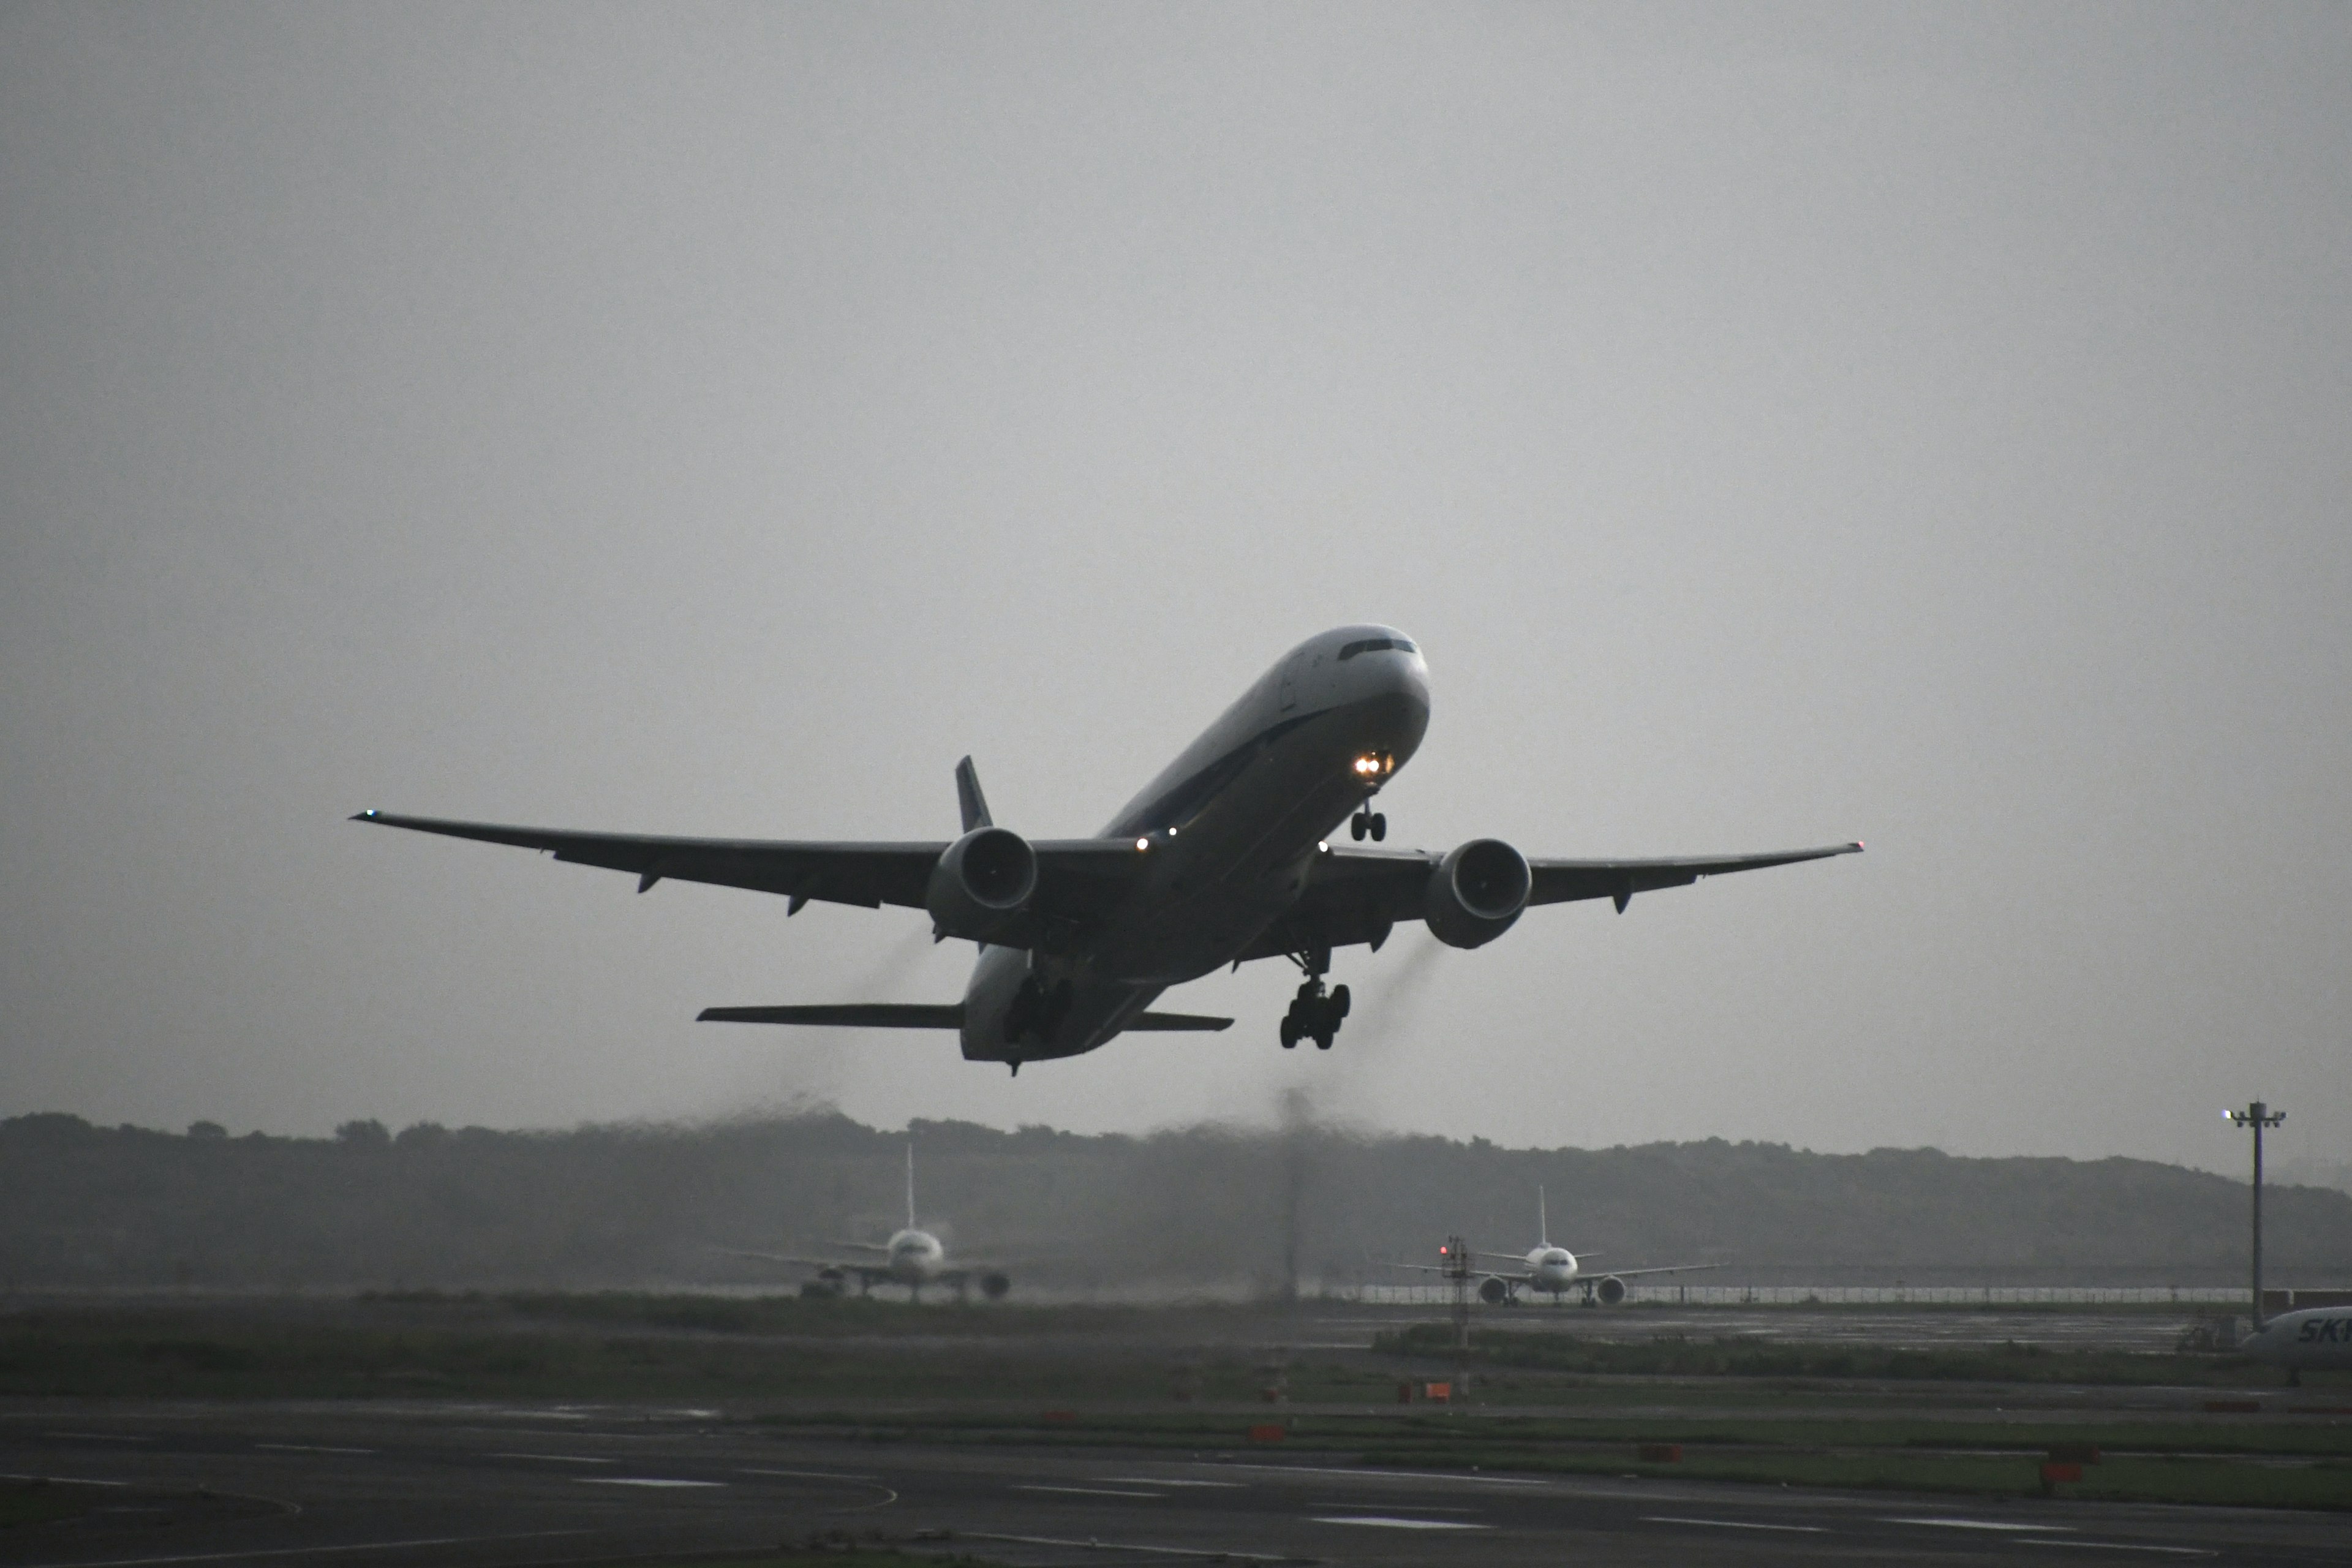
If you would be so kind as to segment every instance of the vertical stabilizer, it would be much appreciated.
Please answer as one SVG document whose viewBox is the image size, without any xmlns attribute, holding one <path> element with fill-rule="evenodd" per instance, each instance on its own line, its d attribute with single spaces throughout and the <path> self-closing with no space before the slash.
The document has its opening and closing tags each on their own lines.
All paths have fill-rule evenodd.
<svg viewBox="0 0 2352 1568">
<path fill-rule="evenodd" d="M 907 1150 L 907 1228 L 910 1230 L 917 1228 L 916 1222 L 914 1154 L 912 1141 L 910 1135 Z"/>
<path fill-rule="evenodd" d="M 982 791 L 972 757 L 967 755 L 959 763 L 956 770 L 956 779 L 963 831 L 969 833 L 976 828 L 992 826 L 992 819 Z"/>
<path fill-rule="evenodd" d="M 1538 1185 L 1538 1246 L 1549 1249 L 1548 1226 L 1544 1188 Z"/>
</svg>

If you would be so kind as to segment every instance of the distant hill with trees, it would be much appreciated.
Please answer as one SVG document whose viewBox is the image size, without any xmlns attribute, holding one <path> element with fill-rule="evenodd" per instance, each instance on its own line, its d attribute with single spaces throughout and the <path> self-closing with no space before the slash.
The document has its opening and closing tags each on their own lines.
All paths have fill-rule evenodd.
<svg viewBox="0 0 2352 1568">
<path fill-rule="evenodd" d="M 1603 1266 L 1724 1260 L 1713 1283 L 2227 1284 L 2243 1278 L 2248 1191 L 2242 1181 L 2145 1161 L 1953 1157 L 1925 1148 L 1843 1155 L 1719 1140 L 1603 1149 L 1516 1149 L 1431 1137 L 1359 1137 L 1309 1125 L 1279 1131 L 1205 1127 L 1133 1137 L 917 1122 L 922 1217 L 957 1246 L 1009 1258 L 1019 1279 L 1072 1289 L 1194 1289 L 1280 1282 L 1294 1262 L 1308 1284 L 1399 1279 L 1371 1267 L 1376 1258 L 1428 1258 L 1449 1231 L 1497 1251 L 1532 1244 L 1538 1184 L 1548 1189 L 1553 1240 L 1601 1255 Z M 704 1287 L 782 1281 L 785 1274 L 717 1249 L 805 1250 L 843 1239 L 879 1240 L 903 1218 L 904 1135 L 831 1115 L 701 1126 L 593 1126 L 554 1132 L 348 1123 L 331 1140 L 238 1135 L 206 1122 L 173 1134 L 49 1112 L 0 1121 L 0 1289 Z M 2274 1283 L 2352 1285 L 2352 1194 L 2283 1185 L 2267 1198 L 2266 1252 Z"/>
</svg>

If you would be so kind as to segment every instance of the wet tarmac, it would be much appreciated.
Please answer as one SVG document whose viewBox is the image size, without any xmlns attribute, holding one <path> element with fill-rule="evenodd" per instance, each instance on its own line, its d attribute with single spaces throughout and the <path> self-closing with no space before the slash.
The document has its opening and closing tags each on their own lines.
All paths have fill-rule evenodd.
<svg viewBox="0 0 2352 1568">
<path fill-rule="evenodd" d="M 1165 1562 L 1515 1565 L 1811 1563 L 2057 1563 L 2149 1560 L 2352 1565 L 2352 1532 L 2337 1515 L 2048 1501 L 2003 1501 L 1612 1478 L 1542 1478 L 1381 1468 L 1276 1449 L 1011 1448 L 849 1441 L 715 1420 L 712 1412 L 456 1402 L 344 1404 L 16 1401 L 0 1412 L 0 1472 L 56 1477 L 98 1504 L 79 1521 L 0 1531 L 0 1563 L 17 1568 L 161 1568 L 164 1564 L 240 1562 L 477 1568 L 755 1550 L 836 1533 L 1040 1568 Z"/>
</svg>

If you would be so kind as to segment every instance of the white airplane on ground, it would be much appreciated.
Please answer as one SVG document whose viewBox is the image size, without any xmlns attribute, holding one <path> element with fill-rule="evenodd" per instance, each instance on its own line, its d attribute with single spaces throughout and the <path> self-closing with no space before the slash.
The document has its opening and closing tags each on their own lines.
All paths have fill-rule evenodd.
<svg viewBox="0 0 2352 1568">
<path fill-rule="evenodd" d="M 1361 847 L 1386 838 L 1386 820 L 1370 804 L 1422 742 L 1431 714 L 1426 666 L 1413 641 L 1390 627 L 1364 624 L 1321 633 L 1289 651 L 1093 838 L 1032 841 L 993 824 L 969 756 L 956 769 L 963 831 L 954 841 L 845 842 L 688 838 L 562 831 L 361 812 L 355 820 L 542 850 L 560 859 L 635 873 L 641 894 L 664 879 L 715 883 L 787 896 L 789 915 L 813 899 L 874 908 L 886 903 L 929 911 L 936 937 L 975 941 L 980 952 L 962 1002 L 721 1007 L 703 1011 L 704 1021 L 959 1030 L 965 1058 L 1008 1064 L 1081 1055 L 1129 1030 L 1223 1030 L 1233 1019 L 1148 1011 L 1164 988 L 1255 959 L 1288 958 L 1305 975 L 1279 1031 L 1286 1049 L 1308 1037 L 1328 1049 L 1350 1007 L 1347 986 L 1325 987 L 1334 949 L 1361 943 L 1377 951 L 1399 921 L 1423 921 L 1442 942 L 1474 949 L 1503 935 L 1528 906 L 1608 897 L 1622 914 L 1635 893 L 1690 884 L 1701 878 L 1858 852 L 1862 843 L 1754 855 L 1670 859 L 1529 859 L 1501 839 L 1472 839 L 1448 852 Z M 1344 820 L 1358 847 L 1329 842 Z"/>
<path fill-rule="evenodd" d="M 2299 1382 L 2302 1370 L 2352 1369 L 2352 1307 L 2319 1307 L 2291 1311 L 2268 1321 L 2260 1331 L 2247 1336 L 2237 1347 L 2240 1352 L 2252 1359 L 2282 1367 L 2288 1372 L 2290 1382 Z"/>
<path fill-rule="evenodd" d="M 1585 1276 L 1580 1259 L 1569 1249 L 1549 1243 L 1544 1189 L 1538 1186 L 1538 1242 L 1524 1254 L 1470 1251 L 1469 1258 L 1501 1260 L 1521 1266 L 1516 1270 L 1487 1270 L 1472 1268 L 1467 1272 L 1480 1276 L 1479 1298 L 1491 1305 L 1517 1304 L 1520 1289 L 1549 1293 L 1557 1306 L 1570 1289 L 1581 1290 L 1584 1305 L 1617 1305 L 1626 1298 L 1626 1279 L 1723 1268 L 1724 1264 L 1681 1265 L 1620 1270 L 1599 1276 Z M 1392 1267 L 1458 1277 L 1461 1271 L 1450 1264 L 1396 1264 Z"/>
<path fill-rule="evenodd" d="M 915 1198 L 914 1150 L 910 1140 L 907 1152 L 907 1223 L 884 1244 L 837 1241 L 832 1246 L 881 1256 L 880 1261 L 840 1260 L 725 1248 L 716 1248 L 726 1255 L 815 1268 L 819 1281 L 837 1288 L 854 1276 L 863 1296 L 877 1283 L 901 1283 L 910 1289 L 910 1300 L 919 1302 L 921 1288 L 931 1283 L 949 1286 L 963 1300 L 974 1281 L 990 1300 L 1001 1300 L 1009 1290 L 1011 1280 L 1003 1270 L 980 1265 L 948 1266 L 941 1240 L 918 1226 Z"/>
</svg>

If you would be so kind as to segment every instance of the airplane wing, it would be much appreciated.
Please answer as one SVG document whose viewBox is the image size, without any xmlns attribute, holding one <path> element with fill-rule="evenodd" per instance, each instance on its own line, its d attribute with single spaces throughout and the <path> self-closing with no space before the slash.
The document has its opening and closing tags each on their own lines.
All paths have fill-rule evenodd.
<svg viewBox="0 0 2352 1568">
<path fill-rule="evenodd" d="M 641 893 L 665 879 L 707 883 L 785 896 L 792 913 L 812 900 L 864 907 L 923 907 L 931 869 L 948 846 L 947 841 L 854 842 L 693 838 L 583 832 L 411 816 L 370 810 L 351 820 L 542 851 L 557 859 L 635 874 Z M 1141 867 L 1128 840 L 1080 839 L 1034 841 L 1040 881 L 1034 906 L 1042 921 L 1086 920 L 1108 910 L 1126 893 Z"/>
<path fill-rule="evenodd" d="M 1243 954 L 1244 960 L 1283 955 L 1318 947 L 1384 942 L 1395 923 L 1423 920 L 1427 880 L 1444 857 L 1438 851 L 1380 849 L 1333 845 L 1329 852 L 1313 858 L 1307 887 L 1293 908 Z M 1528 906 L 1609 897 L 1622 913 L 1635 893 L 1688 885 L 1704 878 L 1856 853 L 1864 847 L 1856 843 L 1740 856 L 1613 860 L 1528 858 L 1531 881 Z"/>
<path fill-rule="evenodd" d="M 708 1007 L 698 1016 L 698 1021 L 705 1021 L 905 1029 L 955 1029 L 962 1026 L 962 1004 L 926 1005 L 904 1004 L 838 1004 Z M 1122 1032 L 1221 1031 L 1234 1024 L 1230 1017 L 1145 1011 L 1125 1023 Z"/>
<path fill-rule="evenodd" d="M 1479 1268 L 1471 1270 L 1466 1278 L 1476 1279 L 1496 1278 L 1525 1283 L 1532 1280 L 1536 1277 L 1523 1270 L 1517 1272 Z M 1411 1270 L 1451 1275 L 1452 1271 L 1445 1266 L 1397 1262 L 1383 1262 L 1378 1266 Z M 1525 1260 L 1513 1256 L 1513 1260 L 1521 1262 Z M 1498 1256 L 1502 1255 L 1481 1254 L 1480 1256 Z"/>
<path fill-rule="evenodd" d="M 710 1250 L 728 1257 L 824 1269 L 834 1269 L 872 1276 L 878 1280 L 889 1278 L 887 1269 L 872 1264 L 715 1247 Z M 851 1243 L 853 1247 L 866 1245 Z"/>
<path fill-rule="evenodd" d="M 1664 1266 L 1629 1269 L 1606 1269 L 1598 1272 L 1608 1277 L 1622 1279 L 1643 1276 L 1708 1270 L 1727 1268 L 1730 1264 L 1718 1262 L 1700 1265 Z"/>
</svg>

